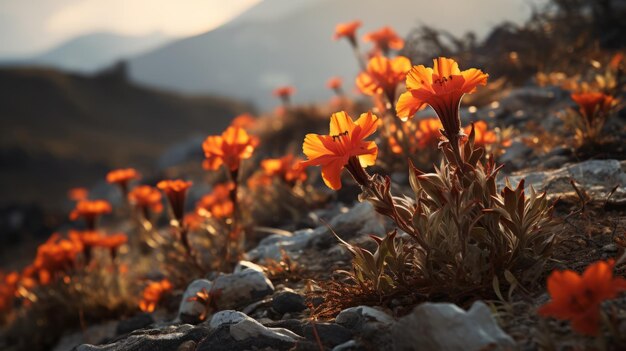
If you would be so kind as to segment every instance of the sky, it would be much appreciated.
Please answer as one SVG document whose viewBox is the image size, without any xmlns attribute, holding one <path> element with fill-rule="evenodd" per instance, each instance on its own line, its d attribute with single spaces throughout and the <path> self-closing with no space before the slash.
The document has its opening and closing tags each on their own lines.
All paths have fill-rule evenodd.
<svg viewBox="0 0 626 351">
<path fill-rule="evenodd" d="M 0 57 L 6 57 L 36 54 L 51 48 L 72 37 L 93 32 L 111 32 L 128 35 L 144 35 L 157 32 L 173 37 L 183 37 L 201 33 L 217 27 L 261 0 L 0 0 Z"/>
</svg>

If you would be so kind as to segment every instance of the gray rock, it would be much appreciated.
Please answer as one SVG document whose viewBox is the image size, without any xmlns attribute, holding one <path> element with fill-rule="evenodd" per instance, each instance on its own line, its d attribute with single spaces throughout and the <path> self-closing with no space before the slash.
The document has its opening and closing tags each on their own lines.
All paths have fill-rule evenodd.
<svg viewBox="0 0 626 351">
<path fill-rule="evenodd" d="M 581 188 L 589 194 L 593 200 L 605 200 L 611 190 L 616 186 L 618 186 L 611 198 L 614 202 L 626 201 L 626 174 L 620 161 L 614 160 L 590 160 L 578 163 L 569 164 L 557 169 L 548 171 L 522 173 L 522 172 L 515 173 L 509 177 L 511 183 L 515 186 L 521 179 L 525 179 L 525 186 L 528 187 L 532 185 L 535 189 L 540 191 L 547 190 L 549 198 L 561 197 L 567 195 L 575 195 L 575 192 L 570 183 L 570 179 L 576 180 L 581 184 Z M 505 180 L 500 178 L 499 185 L 503 186 Z"/>
<path fill-rule="evenodd" d="M 222 311 L 214 314 L 209 323 L 211 331 L 211 335 L 200 343 L 196 349 L 200 351 L 205 350 L 240 350 L 256 348 L 259 349 L 267 348 L 279 350 L 286 350 L 291 348 L 297 343 L 301 342 L 305 339 L 289 330 L 281 328 L 271 328 L 264 326 L 255 320 L 240 312 L 234 311 Z"/>
<path fill-rule="evenodd" d="M 197 342 L 206 337 L 209 333 L 209 329 L 205 327 L 196 327 L 186 324 L 175 326 L 171 326 L 158 329 L 146 329 L 134 332 L 104 345 L 97 346 L 86 344 L 80 345 L 73 350 L 78 351 L 126 351 L 130 350 L 137 351 L 176 351 L 181 344 L 190 341 Z"/>
<path fill-rule="evenodd" d="M 296 312 L 300 312 L 306 309 L 305 300 L 304 296 L 297 293 L 290 289 L 285 289 L 285 290 L 275 294 L 272 301 L 272 308 L 277 312 L 281 314 Z"/>
<path fill-rule="evenodd" d="M 512 338 L 500 329 L 487 306 L 483 302 L 479 301 L 474 303 L 467 312 L 452 303 L 424 303 L 418 306 L 408 315 L 398 320 L 392 328 L 392 337 L 394 349 L 398 351 L 410 350 L 451 351 L 510 350 L 515 349 L 515 343 Z"/>
<path fill-rule="evenodd" d="M 120 321 L 117 326 L 116 331 L 116 335 L 121 335 L 129 333 L 138 329 L 145 328 L 149 326 L 155 322 L 155 321 L 151 314 L 147 313 L 140 313 L 130 318 Z"/>
<path fill-rule="evenodd" d="M 340 312 L 336 317 L 335 322 L 350 329 L 361 330 L 367 325 L 374 327 L 376 329 L 383 327 L 387 327 L 391 325 L 395 322 L 394 318 L 384 312 L 372 307 L 366 306 L 358 306 L 346 309 Z"/>
<path fill-rule="evenodd" d="M 532 154 L 533 150 L 524 143 L 520 141 L 513 141 L 511 145 L 506 149 L 504 154 L 499 157 L 499 162 L 506 165 L 508 167 L 514 169 L 518 169 L 523 168 L 526 164 L 528 158 Z"/>
<path fill-rule="evenodd" d="M 289 236 L 274 234 L 263 239 L 256 248 L 247 253 L 249 259 L 262 262 L 267 259 L 279 261 L 282 257 L 281 249 L 286 251 L 290 257 L 295 258 L 306 248 L 312 246 L 328 246 L 331 244 L 336 244 L 336 240 L 332 235 L 328 226 L 342 237 L 347 239 L 355 236 L 371 234 L 381 236 L 385 234 L 387 230 L 385 219 L 380 215 L 376 213 L 372 205 L 367 202 L 357 204 L 353 207 L 345 211 L 334 216 L 327 225 L 320 226 L 315 229 L 305 229 L 296 231 Z"/>
<path fill-rule="evenodd" d="M 233 271 L 233 273 L 239 273 L 245 269 L 252 269 L 263 273 L 264 272 L 263 267 L 252 262 L 243 260 L 238 262 Z"/>
<path fill-rule="evenodd" d="M 352 331 L 338 324 L 332 323 L 312 323 L 304 326 L 303 333 L 304 337 L 314 342 L 319 336 L 319 339 L 323 345 L 333 347 L 351 340 L 354 335 Z"/>
<path fill-rule="evenodd" d="M 359 351 L 363 350 L 364 351 L 368 349 L 363 346 L 363 345 L 354 340 L 350 340 L 346 342 L 338 345 L 333 348 L 332 351 Z"/>
<path fill-rule="evenodd" d="M 184 294 L 180 305 L 178 318 L 183 321 L 194 323 L 200 322 L 199 317 L 205 310 L 205 306 L 197 301 L 190 301 L 188 300 L 204 288 L 209 292 L 214 291 L 218 296 L 216 299 L 215 304 L 219 310 L 245 307 L 249 303 L 253 302 L 273 293 L 274 289 L 273 284 L 263 273 L 253 269 L 247 268 L 236 273 L 221 275 L 216 278 L 213 282 L 205 279 L 200 279 L 196 280 L 189 285 Z"/>
</svg>

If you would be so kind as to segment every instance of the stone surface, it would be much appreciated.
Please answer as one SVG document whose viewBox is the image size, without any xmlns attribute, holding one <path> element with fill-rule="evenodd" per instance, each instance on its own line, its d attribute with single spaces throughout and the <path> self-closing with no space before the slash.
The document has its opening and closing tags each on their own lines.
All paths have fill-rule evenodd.
<svg viewBox="0 0 626 351">
<path fill-rule="evenodd" d="M 300 312 L 306 309 L 305 300 L 304 296 L 297 293 L 290 289 L 286 289 L 282 291 L 275 294 L 272 301 L 272 306 L 273 310 L 281 314 L 293 312 Z"/>
<path fill-rule="evenodd" d="M 128 319 L 121 320 L 118 324 L 116 330 L 116 335 L 121 335 L 129 333 L 138 329 L 145 328 L 149 326 L 155 322 L 155 321 L 151 314 L 147 313 L 140 313 Z"/>
<path fill-rule="evenodd" d="M 366 325 L 370 325 L 376 328 L 383 327 L 387 327 L 393 324 L 395 320 L 388 314 L 375 308 L 367 306 L 359 306 L 346 309 L 340 312 L 336 317 L 335 321 L 336 323 L 351 329 L 359 330 L 363 329 Z"/>
<path fill-rule="evenodd" d="M 411 350 L 450 351 L 511 350 L 515 348 L 515 344 L 512 338 L 501 330 L 489 309 L 483 302 L 479 301 L 474 303 L 468 312 L 451 303 L 424 303 L 418 306 L 409 314 L 399 319 L 392 327 L 392 337 L 394 350 L 398 351 Z"/>
<path fill-rule="evenodd" d="M 158 329 L 145 329 L 137 331 L 103 345 L 97 346 L 86 344 L 76 347 L 74 351 L 126 351 L 130 350 L 137 351 L 176 351 L 180 345 L 189 341 L 197 342 L 206 337 L 209 333 L 209 329 L 205 327 L 196 327 L 186 324 L 181 325 L 165 327 Z"/>
<path fill-rule="evenodd" d="M 525 179 L 525 186 L 528 187 L 531 185 L 537 190 L 541 191 L 546 190 L 549 198 L 567 195 L 575 195 L 575 192 L 570 183 L 570 179 L 576 180 L 582 190 L 586 191 L 590 195 L 593 200 L 597 200 L 604 201 L 612 189 L 616 186 L 619 186 L 611 197 L 612 202 L 626 201 L 626 173 L 624 169 L 626 165 L 625 161 L 611 160 L 589 160 L 583 162 L 565 165 L 558 169 L 547 171 L 519 173 L 515 173 L 508 177 L 514 187 L 521 179 Z M 504 183 L 502 178 L 499 182 L 501 187 Z"/>
<path fill-rule="evenodd" d="M 353 335 L 352 331 L 338 324 L 332 323 L 311 323 L 303 327 L 303 336 L 315 343 L 318 337 L 322 344 L 326 346 L 333 347 L 346 342 L 352 339 Z M 318 334 L 316 338 L 315 332 Z"/>
<path fill-rule="evenodd" d="M 282 257 L 282 248 L 290 257 L 295 258 L 306 248 L 312 246 L 319 249 L 337 244 L 337 240 L 333 236 L 329 227 L 342 237 L 347 239 L 355 236 L 371 234 L 381 236 L 387 232 L 386 221 L 382 216 L 376 213 L 372 205 L 366 201 L 362 203 L 358 203 L 351 208 L 346 208 L 341 212 L 335 215 L 328 223 L 328 225 L 322 225 L 314 229 L 305 229 L 296 231 L 290 236 L 273 234 L 263 239 L 256 248 L 247 253 L 249 260 L 262 262 L 267 259 L 279 261 Z"/>
<path fill-rule="evenodd" d="M 264 326 L 252 318 L 240 312 L 228 310 L 215 313 L 208 324 L 211 331 L 211 335 L 198 344 L 197 350 L 204 351 L 262 349 L 266 348 L 274 350 L 287 350 L 292 348 L 297 343 L 304 341 L 302 337 L 289 330 L 282 328 L 271 328 Z"/>
<path fill-rule="evenodd" d="M 219 275 L 213 282 L 203 279 L 196 280 L 189 285 L 184 294 L 180 304 L 178 318 L 183 321 L 193 323 L 200 322 L 199 317 L 204 311 L 205 307 L 199 301 L 189 301 L 189 298 L 193 297 L 203 288 L 210 292 L 212 291 L 218 294 L 215 304 L 219 310 L 245 307 L 250 303 L 271 294 L 274 290 L 272 283 L 263 273 L 256 270 L 247 268 L 232 274 Z"/>
</svg>

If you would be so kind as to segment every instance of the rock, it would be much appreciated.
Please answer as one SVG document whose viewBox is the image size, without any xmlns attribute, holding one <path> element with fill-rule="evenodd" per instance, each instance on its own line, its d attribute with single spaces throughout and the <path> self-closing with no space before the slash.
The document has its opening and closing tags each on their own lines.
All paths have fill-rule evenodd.
<svg viewBox="0 0 626 351">
<path fill-rule="evenodd" d="M 392 327 L 392 337 L 394 350 L 428 350 L 435 351 L 440 350 L 450 351 L 511 350 L 515 348 L 515 343 L 511 337 L 502 331 L 493 317 L 488 307 L 483 302 L 479 301 L 474 303 L 467 312 L 452 303 L 424 303 L 418 306 L 408 315 L 398 320 Z"/>
<path fill-rule="evenodd" d="M 274 234 L 263 239 L 256 248 L 247 253 L 249 259 L 262 262 L 267 259 L 279 261 L 282 257 L 282 250 L 285 250 L 290 257 L 295 258 L 306 248 L 312 246 L 318 248 L 329 247 L 337 243 L 328 226 L 343 238 L 348 239 L 355 236 L 372 234 L 374 235 L 383 236 L 387 230 L 386 224 L 388 223 L 382 216 L 376 213 L 372 205 L 367 202 L 363 202 L 334 216 L 326 225 L 319 226 L 315 229 L 305 229 L 296 231 L 289 236 Z"/>
<path fill-rule="evenodd" d="M 338 324 L 332 323 L 312 323 L 305 326 L 303 330 L 303 335 L 314 343 L 319 336 L 319 339 L 323 345 L 334 347 L 335 346 L 346 342 L 352 339 L 353 335 L 352 331 Z M 317 336 L 314 334 L 317 333 Z"/>
<path fill-rule="evenodd" d="M 205 306 L 197 301 L 190 301 L 188 300 L 204 288 L 207 292 L 215 292 L 217 296 L 215 303 L 218 310 L 237 308 L 243 307 L 250 303 L 273 293 L 274 288 L 271 282 L 263 273 L 256 270 L 247 268 L 232 274 L 219 275 L 213 282 L 205 279 L 200 279 L 196 280 L 189 285 L 184 294 L 180 305 L 178 318 L 189 323 L 196 323 L 200 322 L 199 317 L 205 312 Z"/>
<path fill-rule="evenodd" d="M 178 319 L 186 323 L 191 323 L 195 324 L 200 322 L 199 318 L 205 311 L 205 306 L 197 301 L 190 301 L 189 299 L 197 295 L 196 294 L 204 289 L 211 293 L 213 285 L 211 281 L 204 279 L 198 279 L 190 283 L 184 293 L 179 308 Z"/>
<path fill-rule="evenodd" d="M 277 313 L 283 314 L 293 312 L 301 312 L 307 308 L 305 304 L 305 298 L 301 295 L 297 293 L 290 289 L 286 289 L 274 295 L 272 302 L 272 307 Z"/>
<path fill-rule="evenodd" d="M 145 329 L 134 332 L 104 345 L 97 346 L 86 344 L 80 345 L 73 350 L 78 351 L 124 351 L 128 350 L 139 351 L 177 351 L 182 344 L 190 341 L 197 342 L 206 337 L 209 333 L 209 329 L 205 327 L 197 327 L 187 324 L 165 327 L 158 329 Z"/>
<path fill-rule="evenodd" d="M 108 341 L 114 339 L 117 325 L 117 322 L 113 321 L 103 323 L 90 326 L 85 330 L 65 335 L 62 337 L 52 351 L 65 351 L 75 349 L 77 345 L 86 344 L 96 344 Z"/>
<path fill-rule="evenodd" d="M 594 200 L 604 201 L 612 189 L 616 186 L 618 186 L 615 192 L 611 197 L 611 202 L 617 202 L 626 201 L 626 174 L 620 161 L 614 160 L 590 160 L 578 163 L 569 164 L 555 170 L 536 172 L 523 173 L 519 172 L 508 177 L 514 187 L 521 179 L 525 179 L 525 187 L 532 186 L 539 191 L 547 190 L 549 198 L 563 197 L 569 195 L 576 196 L 573 188 L 570 183 L 570 179 L 578 180 L 581 189 L 587 192 L 590 197 Z M 498 185 L 503 186 L 505 180 L 501 179 Z"/>
<path fill-rule="evenodd" d="M 211 335 L 197 345 L 197 351 L 204 351 L 237 350 L 258 349 L 287 350 L 293 347 L 297 343 L 302 342 L 304 338 L 286 329 L 280 328 L 271 328 L 264 326 L 255 320 L 240 312 L 234 311 L 222 311 L 213 315 L 209 324 L 211 331 Z"/>
<path fill-rule="evenodd" d="M 343 326 L 351 329 L 360 330 L 366 325 L 370 325 L 377 329 L 381 327 L 387 327 L 393 324 L 395 321 L 391 316 L 384 312 L 369 306 L 358 306 L 346 309 L 340 312 L 336 317 L 335 322 Z"/>
<path fill-rule="evenodd" d="M 346 342 L 338 345 L 333 348 L 332 351 L 362 351 L 369 350 L 355 340 L 350 340 Z"/>
<path fill-rule="evenodd" d="M 147 313 L 140 313 L 128 319 L 122 320 L 118 323 L 116 330 L 116 335 L 121 335 L 129 333 L 138 329 L 146 328 L 155 322 L 155 321 L 151 314 Z"/>
<path fill-rule="evenodd" d="M 336 317 L 335 322 L 358 333 L 360 342 L 378 350 L 390 350 L 392 343 L 390 332 L 391 326 L 395 323 L 395 319 L 383 311 L 367 306 L 358 306 L 346 309 L 340 312 Z M 356 345 L 345 350 L 359 349 Z"/>
<path fill-rule="evenodd" d="M 534 151 L 524 143 L 520 141 L 513 141 L 510 147 L 506 148 L 505 153 L 499 157 L 499 162 L 505 165 L 508 169 L 512 169 L 516 170 L 522 168 L 526 165 L 527 160 L 532 153 Z"/>
<path fill-rule="evenodd" d="M 233 273 L 239 273 L 245 269 L 252 269 L 263 273 L 264 272 L 263 267 L 252 262 L 243 260 L 238 262 L 233 271 Z"/>
</svg>

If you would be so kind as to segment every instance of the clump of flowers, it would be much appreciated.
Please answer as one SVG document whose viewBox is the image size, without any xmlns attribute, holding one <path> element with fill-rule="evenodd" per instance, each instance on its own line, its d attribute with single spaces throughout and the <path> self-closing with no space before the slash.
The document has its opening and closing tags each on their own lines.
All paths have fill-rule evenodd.
<svg viewBox="0 0 626 351">
<path fill-rule="evenodd" d="M 150 221 L 152 217 L 151 213 L 154 214 L 160 214 L 163 210 L 163 206 L 161 192 L 156 188 L 146 185 L 141 185 L 134 188 L 129 192 L 128 197 L 129 202 L 140 212 L 145 220 Z"/>
<path fill-rule="evenodd" d="M 368 42 L 372 42 L 374 45 L 374 51 L 372 55 L 373 56 L 380 52 L 385 55 L 389 55 L 391 49 L 397 50 L 401 50 L 404 46 L 404 41 L 390 26 L 385 26 L 377 30 L 366 34 L 365 34 L 362 41 Z"/>
<path fill-rule="evenodd" d="M 119 186 L 124 196 L 127 196 L 129 189 L 128 184 L 133 180 L 141 178 L 139 174 L 134 168 L 127 168 L 125 169 L 118 169 L 110 171 L 106 176 L 107 183 L 114 184 Z"/>
<path fill-rule="evenodd" d="M 221 184 L 217 184 L 213 186 L 213 191 L 200 199 L 196 205 L 196 213 L 202 216 L 220 219 L 230 218 L 233 214 L 234 206 L 233 202 L 231 198 L 231 193 L 235 186 L 233 182 L 228 182 Z"/>
<path fill-rule="evenodd" d="M 574 129 L 576 134 L 576 139 L 579 144 L 589 143 L 593 143 L 597 142 L 599 137 L 606 122 L 618 102 L 613 96 L 600 92 L 582 92 L 580 93 L 572 93 L 571 97 L 577 106 L 577 110 L 573 111 L 570 115 L 574 115 L 568 121 Z"/>
<path fill-rule="evenodd" d="M 551 297 L 551 301 L 540 307 L 538 311 L 540 315 L 570 321 L 573 329 L 581 334 L 594 336 L 599 334 L 602 313 L 601 305 L 604 301 L 616 298 L 622 292 L 626 291 L 626 279 L 614 276 L 613 271 L 615 263 L 613 260 L 595 262 L 586 268 L 582 275 L 570 270 L 552 272 L 548 278 L 547 285 L 548 291 Z"/>
<path fill-rule="evenodd" d="M 345 167 L 362 189 L 359 200 L 372 202 L 376 211 L 390 218 L 407 235 L 401 238 L 392 233 L 381 239 L 376 237 L 377 249 L 375 253 L 344 243 L 354 258 L 351 278 L 363 292 L 380 296 L 399 291 L 412 291 L 425 296 L 432 294 L 444 294 L 448 296 L 465 296 L 471 292 L 491 290 L 493 281 L 511 272 L 521 282 L 533 281 L 550 254 L 555 235 L 554 230 L 556 223 L 552 218 L 553 207 L 547 200 L 545 194 L 536 193 L 533 188 L 525 189 L 523 180 L 515 188 L 508 183 L 499 191 L 495 181 L 499 169 L 492 160 L 483 161 L 484 149 L 476 144 L 476 128 L 472 126 L 467 137 L 461 128 L 458 107 L 463 94 L 473 92 L 477 85 L 486 84 L 487 75 L 476 69 L 460 71 L 456 62 L 446 58 L 437 58 L 433 69 L 420 66 L 413 67 L 407 77 L 407 92 L 402 95 L 397 104 L 398 115 L 407 119 L 427 104 L 435 109 L 442 126 L 442 140 L 438 143 L 443 152 L 443 163 L 432 173 L 425 173 L 409 165 L 409 179 L 413 193 L 411 197 L 394 195 L 391 191 L 391 181 L 388 176 L 370 175 L 363 167 L 375 164 L 377 147 L 375 143 L 362 140 L 376 131 L 375 117 L 365 113 L 355 124 L 343 111 L 332 115 L 330 135 L 307 135 L 302 148 L 308 159 L 303 166 L 322 166 L 322 175 L 327 185 L 333 189 L 339 189 L 341 185 L 339 175 Z"/>
<path fill-rule="evenodd" d="M 92 230 L 96 228 L 97 221 L 99 217 L 105 214 L 111 213 L 112 209 L 110 203 L 104 200 L 82 200 L 77 203 L 75 207 L 70 214 L 69 218 L 74 221 L 78 220 L 79 218 L 83 218 L 85 222 L 87 229 Z"/>
<path fill-rule="evenodd" d="M 161 279 L 163 280 L 150 282 L 144 289 L 142 293 L 142 297 L 139 303 L 139 308 L 143 311 L 148 313 L 153 312 L 158 304 L 164 296 L 172 291 L 173 287 L 172 283 L 167 279 Z"/>
</svg>

